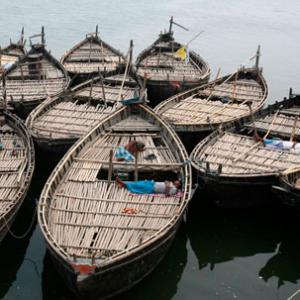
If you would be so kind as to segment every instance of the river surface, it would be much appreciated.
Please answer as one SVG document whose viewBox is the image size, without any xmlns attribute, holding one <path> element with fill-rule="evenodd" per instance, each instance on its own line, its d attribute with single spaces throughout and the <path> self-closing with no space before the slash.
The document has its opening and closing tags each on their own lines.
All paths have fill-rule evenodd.
<svg viewBox="0 0 300 300">
<path fill-rule="evenodd" d="M 261 63 L 269 88 L 268 102 L 272 103 L 287 95 L 290 87 L 300 93 L 300 17 L 300 0 L 264 0 L 163 0 L 157 1 L 101 0 L 0 0 L 0 46 L 7 45 L 10 37 L 14 41 L 18 39 L 20 30 L 24 26 L 28 45 L 30 36 L 39 32 L 41 25 L 45 26 L 47 48 L 58 58 L 88 33 L 94 31 L 97 23 L 102 38 L 126 54 L 130 39 L 134 40 L 136 55 L 155 40 L 160 30 L 167 28 L 170 16 L 191 31 L 187 32 L 174 26 L 175 38 L 184 44 L 200 31 L 205 32 L 189 46 L 203 56 L 210 63 L 213 78 L 220 66 L 222 75 L 233 72 L 241 65 L 250 65 L 255 62 L 249 60 L 255 53 L 258 43 L 262 49 Z M 210 201 L 209 195 L 197 194 L 192 201 L 186 220 L 178 234 L 175 242 L 164 260 L 154 272 L 130 291 L 118 297 L 118 299 L 252 299 L 286 299 L 300 288 L 300 258 L 299 223 L 297 217 L 281 209 L 263 210 L 223 210 L 210 208 L 200 203 Z M 35 224 L 25 239 L 17 240 L 7 236 L 0 248 L 0 299 L 12 300 L 16 299 L 25 300 L 52 299 L 68 300 L 74 298 L 64 286 L 46 254 L 46 248 L 39 227 Z M 44 183 L 55 165 L 46 154 L 38 152 L 36 170 L 29 194 L 12 230 L 19 235 L 26 231 L 34 215 L 35 205 Z"/>
</svg>

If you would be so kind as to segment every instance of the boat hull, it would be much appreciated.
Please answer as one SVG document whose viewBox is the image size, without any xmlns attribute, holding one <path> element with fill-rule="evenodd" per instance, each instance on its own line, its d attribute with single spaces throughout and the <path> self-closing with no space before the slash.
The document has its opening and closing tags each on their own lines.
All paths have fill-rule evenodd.
<svg viewBox="0 0 300 300">
<path fill-rule="evenodd" d="M 274 184 L 278 181 L 275 175 L 250 177 L 237 177 L 233 178 L 209 174 L 198 171 L 197 178 L 198 186 L 206 191 L 214 205 L 221 207 L 238 208 L 277 206 L 279 203 L 278 199 L 272 196 L 271 190 L 272 184 Z"/>
<path fill-rule="evenodd" d="M 50 152 L 60 154 L 64 154 L 78 139 L 79 138 L 69 139 L 61 139 L 57 140 L 44 138 L 37 137 L 33 135 L 33 139 L 37 146 L 41 149 L 46 152 Z"/>
<path fill-rule="evenodd" d="M 161 102 L 179 93 L 196 87 L 203 84 L 207 83 L 209 79 L 209 75 L 201 80 L 200 80 L 193 82 L 184 82 L 162 81 L 148 80 L 147 83 L 147 90 L 148 100 L 150 101 L 149 106 L 153 108 L 159 104 Z M 143 80 L 143 78 L 140 79 Z"/>
<path fill-rule="evenodd" d="M 153 244 L 124 259 L 93 274 L 83 277 L 80 275 L 76 274 L 69 264 L 60 257 L 48 246 L 54 265 L 57 270 L 62 277 L 69 289 L 80 298 L 85 299 L 106 299 L 121 293 L 129 289 L 139 282 L 151 272 L 159 263 L 164 257 L 174 240 L 177 231 L 180 225 L 182 218 L 180 218 L 174 226 L 169 230 L 168 234 L 164 236 Z"/>
<path fill-rule="evenodd" d="M 40 100 L 28 101 L 24 102 L 20 101 L 21 102 L 15 102 L 13 101 L 9 104 L 11 104 L 15 111 L 18 116 L 23 119 L 26 119 L 30 112 L 45 100 L 46 99 L 38 99 Z"/>
</svg>

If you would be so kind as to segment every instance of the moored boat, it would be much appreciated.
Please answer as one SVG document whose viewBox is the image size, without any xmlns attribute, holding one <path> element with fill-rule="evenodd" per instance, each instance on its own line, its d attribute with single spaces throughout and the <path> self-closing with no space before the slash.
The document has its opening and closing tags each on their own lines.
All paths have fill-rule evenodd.
<svg viewBox="0 0 300 300">
<path fill-rule="evenodd" d="M 186 163 L 187 153 L 172 128 L 144 104 L 133 104 L 122 107 L 100 123 L 68 151 L 49 178 L 41 195 L 38 210 L 38 220 L 54 263 L 72 291 L 86 299 L 93 298 L 106 298 L 128 289 L 148 275 L 164 256 L 174 238 L 191 195 L 191 166 Z M 159 194 L 136 194 L 118 186 L 113 180 L 113 174 L 130 179 L 174 180 L 181 177 L 182 183 L 182 192 L 171 196 Z M 145 143 L 145 151 L 135 157 L 133 162 L 119 161 L 113 155 L 119 146 L 123 146 L 133 140 Z"/>
<path fill-rule="evenodd" d="M 290 93 L 288 98 L 284 98 L 282 101 L 278 101 L 257 112 L 254 119 L 250 116 L 244 119 L 243 118 L 244 127 L 251 131 L 257 130 L 259 133 L 264 134 L 269 131 L 272 136 L 282 139 L 287 139 L 300 141 L 300 95 L 293 94 L 291 89 Z"/>
<path fill-rule="evenodd" d="M 209 80 L 210 72 L 210 67 L 196 52 L 187 50 L 187 46 L 179 43 L 175 41 L 173 36 L 172 25 L 176 24 L 171 17 L 169 31 L 160 34 L 158 39 L 150 46 L 139 54 L 136 61 L 137 71 L 138 76 L 142 79 L 146 79 L 148 97 L 152 107 L 156 106 L 159 102 L 168 98 L 179 92 L 186 90 L 205 83 Z M 180 58 L 177 56 L 178 50 Z"/>
<path fill-rule="evenodd" d="M 32 111 L 26 120 L 26 125 L 35 142 L 42 148 L 47 151 L 62 153 L 66 151 L 74 142 L 86 134 L 102 120 L 113 113 L 121 104 L 120 100 L 133 98 L 134 96 L 139 94 L 139 85 L 130 74 L 125 75 L 117 73 L 103 79 L 102 76 L 95 77 L 75 87 L 63 94 L 49 99 Z"/>
<path fill-rule="evenodd" d="M 6 235 L 8 233 L 28 191 L 34 169 L 35 162 L 33 142 L 26 128 L 21 120 L 7 111 L 4 107 L 1 107 L 0 112 L 0 184 L 1 182 L 0 190 L 0 243 Z"/>
<path fill-rule="evenodd" d="M 78 43 L 71 49 L 65 53 L 61 59 L 61 62 L 69 74 L 74 78 L 75 82 L 79 83 L 88 79 L 96 75 L 101 72 L 104 77 L 111 72 L 114 72 L 123 68 L 126 64 L 125 59 L 121 52 L 115 49 L 111 46 L 102 40 L 99 36 L 98 30 L 98 26 L 96 26 L 96 33 L 87 34 L 85 39 Z"/>
<path fill-rule="evenodd" d="M 209 83 L 176 95 L 160 103 L 154 110 L 170 123 L 176 132 L 185 137 L 191 137 L 195 140 L 195 136 L 202 138 L 217 128 L 221 125 L 225 125 L 229 123 L 234 122 L 253 114 L 263 107 L 268 94 L 268 90 L 266 82 L 262 74 L 262 70 L 258 66 L 258 59 L 260 54 L 258 49 L 257 56 L 257 60 L 255 66 L 251 68 L 242 67 L 234 73 L 215 80 Z"/>
<path fill-rule="evenodd" d="M 8 69 L 2 74 L 3 79 L 0 84 L 0 94 L 2 94 L 5 88 L 8 100 L 8 104 L 14 108 L 19 116 L 25 118 L 30 112 L 34 108 L 48 97 L 57 95 L 65 90 L 69 83 L 69 79 L 65 70 L 63 67 L 45 48 L 44 28 L 42 26 L 42 33 L 31 37 L 34 38 L 41 36 L 41 43 L 31 43 L 31 50 L 17 61 Z"/>
<path fill-rule="evenodd" d="M 0 74 L 1 76 L 1 72 L 5 72 L 3 71 L 8 68 L 16 61 L 26 53 L 25 47 L 24 32 L 24 28 L 22 28 L 20 40 L 16 43 L 15 43 L 10 40 L 10 44 L 7 46 L 1 49 L 1 46 L 0 49 Z"/>
<path fill-rule="evenodd" d="M 236 129 L 234 126 L 229 129 L 220 131 L 215 131 L 199 143 L 192 152 L 190 157 L 193 167 L 197 170 L 198 174 L 199 183 L 206 185 L 212 193 L 215 192 L 219 196 L 217 200 L 218 204 L 222 206 L 256 206 L 267 205 L 272 200 L 274 205 L 277 199 L 263 196 L 270 193 L 272 185 L 278 183 L 278 175 L 288 168 L 294 167 L 300 164 L 300 158 L 297 145 L 295 150 L 292 142 L 278 139 L 271 136 L 271 127 L 263 138 L 253 135 L 246 134 L 249 132 L 247 128 Z"/>
</svg>

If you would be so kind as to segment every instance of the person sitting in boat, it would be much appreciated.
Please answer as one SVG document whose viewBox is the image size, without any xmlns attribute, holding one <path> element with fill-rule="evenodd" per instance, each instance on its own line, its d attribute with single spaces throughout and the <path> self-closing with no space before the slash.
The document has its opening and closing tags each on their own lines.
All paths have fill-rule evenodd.
<svg viewBox="0 0 300 300">
<path fill-rule="evenodd" d="M 115 156 L 118 161 L 124 161 L 124 160 L 128 162 L 130 161 L 134 161 L 134 156 L 137 152 L 141 152 L 145 150 L 145 145 L 144 143 L 140 141 L 132 140 L 125 146 L 118 146 L 116 150 Z"/>
<path fill-rule="evenodd" d="M 121 188 L 127 188 L 131 193 L 144 194 L 164 194 L 168 196 L 176 195 L 179 190 L 180 190 L 182 185 L 180 180 L 175 180 L 174 182 L 170 181 L 160 182 L 156 182 L 153 180 L 128 181 L 123 181 L 118 177 L 116 177 L 116 181 L 117 185 Z"/>
<path fill-rule="evenodd" d="M 258 134 L 256 130 L 254 133 L 254 137 L 256 141 L 263 143 L 264 146 L 269 149 L 280 150 L 288 150 L 292 152 L 294 152 L 298 154 L 300 153 L 300 143 L 299 143 L 296 141 L 287 141 L 279 139 L 273 139 L 261 138 Z"/>
</svg>

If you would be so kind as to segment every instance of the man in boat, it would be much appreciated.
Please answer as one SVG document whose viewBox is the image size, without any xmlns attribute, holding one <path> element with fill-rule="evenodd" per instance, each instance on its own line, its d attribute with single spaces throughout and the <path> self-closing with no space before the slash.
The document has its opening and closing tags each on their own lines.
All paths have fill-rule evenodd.
<svg viewBox="0 0 300 300">
<path fill-rule="evenodd" d="M 174 182 L 170 181 L 160 182 L 156 182 L 153 180 L 128 181 L 123 181 L 118 177 L 116 177 L 116 181 L 117 185 L 121 188 L 127 188 L 130 192 L 140 194 L 164 194 L 167 196 L 171 196 L 177 194 L 177 193 L 180 189 L 182 185 L 180 180 L 175 180 Z"/>
<path fill-rule="evenodd" d="M 136 153 L 141 152 L 145 150 L 145 145 L 144 143 L 140 141 L 132 140 L 125 146 L 121 146 L 117 147 L 116 151 L 115 156 L 118 161 L 128 161 L 126 162 L 134 161 L 134 157 Z"/>
<path fill-rule="evenodd" d="M 259 136 L 257 131 L 255 129 L 254 135 L 254 139 L 258 142 L 264 143 L 263 144 L 264 146 L 269 149 L 280 150 L 288 150 L 295 153 L 300 154 L 300 143 L 294 140 L 295 141 L 287 141 L 279 139 L 272 139 L 262 138 Z"/>
</svg>

